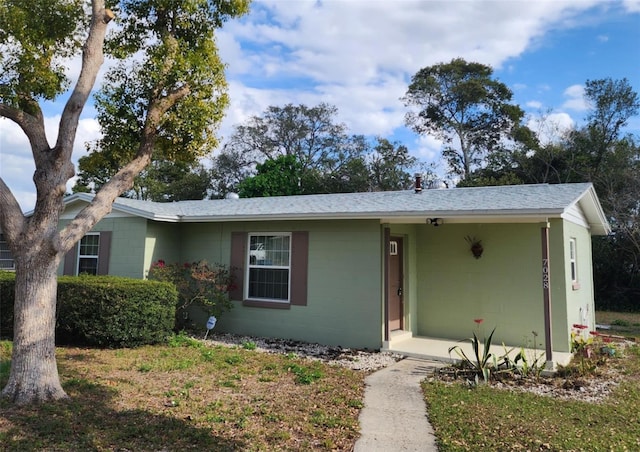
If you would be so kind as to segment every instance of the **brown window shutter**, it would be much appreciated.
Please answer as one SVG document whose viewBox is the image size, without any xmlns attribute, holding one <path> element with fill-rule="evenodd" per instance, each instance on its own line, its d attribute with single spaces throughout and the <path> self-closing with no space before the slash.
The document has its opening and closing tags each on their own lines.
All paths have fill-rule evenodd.
<svg viewBox="0 0 640 452">
<path fill-rule="evenodd" d="M 109 273 L 110 252 L 112 233 L 111 231 L 101 231 L 99 241 L 98 267 L 97 272 L 98 275 L 108 275 Z"/>
<path fill-rule="evenodd" d="M 78 242 L 65 254 L 63 270 L 63 274 L 69 276 L 76 276 L 78 249 Z"/>
<path fill-rule="evenodd" d="M 247 238 L 248 234 L 245 232 L 232 232 L 231 237 L 231 248 L 230 265 L 232 274 L 234 277 L 235 287 L 230 292 L 230 299 L 242 301 L 244 292 L 243 287 L 245 260 Z"/>
<path fill-rule="evenodd" d="M 290 305 L 307 306 L 307 291 L 308 269 L 308 232 L 304 231 L 297 231 L 292 233 L 291 279 Z"/>
</svg>

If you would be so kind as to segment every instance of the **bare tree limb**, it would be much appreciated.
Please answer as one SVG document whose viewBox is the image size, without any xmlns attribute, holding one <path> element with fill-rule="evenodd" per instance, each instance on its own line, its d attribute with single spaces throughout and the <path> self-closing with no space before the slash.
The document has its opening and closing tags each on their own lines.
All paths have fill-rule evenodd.
<svg viewBox="0 0 640 452">
<path fill-rule="evenodd" d="M 154 102 L 150 105 L 137 155 L 133 160 L 119 170 L 98 192 L 91 203 L 80 212 L 60 233 L 60 250 L 66 252 L 79 240 L 102 218 L 111 212 L 113 203 L 118 196 L 132 187 L 134 179 L 151 161 L 151 157 L 158 133 L 158 126 L 163 115 L 191 92 L 189 85 L 183 85 L 159 100 Z"/>
<path fill-rule="evenodd" d="M 23 130 L 29 141 L 32 149 L 49 149 L 49 145 L 46 136 L 43 117 L 39 108 L 38 109 L 39 114 L 35 116 L 27 113 L 22 110 L 0 103 L 0 116 L 7 118 L 14 122 Z"/>
<path fill-rule="evenodd" d="M 25 218 L 18 202 L 13 194 L 2 178 L 0 178 L 0 228 L 7 239 L 7 243 L 16 243 L 18 242 L 17 238 L 24 228 L 25 222 Z"/>
<path fill-rule="evenodd" d="M 108 24 L 114 16 L 110 10 L 104 8 L 104 0 L 92 0 L 92 18 L 88 36 L 83 49 L 82 68 L 76 85 L 63 111 L 60 123 L 60 128 L 56 145 L 56 149 L 62 153 L 61 158 L 65 160 L 70 159 L 76 134 L 79 118 L 94 85 L 100 68 L 104 60 L 103 45 Z"/>
</svg>

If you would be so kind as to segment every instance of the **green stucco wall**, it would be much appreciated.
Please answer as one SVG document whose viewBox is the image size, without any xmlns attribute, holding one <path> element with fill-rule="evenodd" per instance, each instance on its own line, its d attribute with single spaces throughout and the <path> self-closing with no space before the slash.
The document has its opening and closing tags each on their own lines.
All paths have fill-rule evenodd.
<svg viewBox="0 0 640 452">
<path fill-rule="evenodd" d="M 541 279 L 541 224 L 446 224 L 439 227 L 423 224 L 381 225 L 375 220 L 220 223 L 160 223 L 132 217 L 103 218 L 93 230 L 112 231 L 110 274 L 144 279 L 152 262 L 162 259 L 169 263 L 202 260 L 229 265 L 231 232 L 278 232 L 309 231 L 308 291 L 307 306 L 292 306 L 288 309 L 272 309 L 243 306 L 241 302 L 234 302 L 234 309 L 222 316 L 215 330 L 244 334 L 278 337 L 359 348 L 380 348 L 383 338 L 383 231 L 387 226 L 393 236 L 404 238 L 404 328 L 417 336 L 441 337 L 459 340 L 470 337 L 476 326 L 472 319 L 482 318 L 485 333 L 496 327 L 494 342 L 515 346 L 530 346 L 533 339 L 532 331 L 538 332 L 537 345 L 543 350 L 544 327 Z M 593 283 L 590 234 L 583 227 L 557 219 L 551 221 L 550 234 L 553 342 L 554 351 L 569 351 L 571 324 L 585 322 L 594 328 Z M 570 281 L 569 240 L 572 236 L 577 240 L 579 288 L 573 288 Z M 483 241 L 484 253 L 480 260 L 472 257 L 465 236 L 474 236 Z M 204 325 L 207 315 L 203 312 L 196 322 Z"/>
<path fill-rule="evenodd" d="M 162 223 L 149 221 L 147 225 L 145 240 L 145 251 L 143 265 L 144 275 L 146 276 L 152 263 L 162 259 L 168 264 L 182 261 L 181 250 L 181 225 L 173 223 Z"/>
<path fill-rule="evenodd" d="M 258 232 L 276 232 L 309 231 L 308 289 L 307 306 L 292 306 L 288 309 L 274 309 L 243 306 L 241 302 L 234 302 L 234 309 L 221 317 L 216 330 L 236 333 L 286 338 L 359 348 L 378 348 L 382 345 L 381 261 L 381 228 L 377 221 L 317 221 L 313 222 L 290 222 L 206 224 L 184 224 L 182 238 L 184 260 L 206 259 L 211 262 L 229 263 L 231 233 L 235 231 Z M 205 317 L 197 320 L 204 325 Z"/>
<path fill-rule="evenodd" d="M 119 217 L 111 218 L 107 217 L 100 221 L 91 231 L 112 231 L 111 246 L 109 268 L 109 274 L 118 276 L 122 276 L 136 278 L 143 278 L 145 274 L 144 262 L 145 256 L 145 238 L 147 226 L 147 220 L 139 217 Z M 68 223 L 68 219 L 60 222 L 60 227 L 64 227 Z M 58 270 L 59 275 L 63 273 L 63 267 L 64 263 L 62 263 Z"/>
<path fill-rule="evenodd" d="M 460 339 L 469 338 L 476 327 L 474 319 L 483 318 L 483 333 L 487 334 L 496 326 L 494 342 L 515 346 L 530 346 L 533 340 L 532 330 L 538 333 L 537 344 L 540 348 L 544 335 L 543 301 L 541 283 L 541 224 L 449 224 L 438 227 L 422 225 L 416 227 L 417 300 L 417 329 L 413 331 L 414 335 Z M 553 350 L 568 351 L 566 310 L 563 303 L 566 295 L 564 230 L 562 220 L 553 220 L 550 229 L 550 250 L 553 317 Z M 474 236 L 483 241 L 484 253 L 480 259 L 473 258 L 465 236 Z"/>
<path fill-rule="evenodd" d="M 585 324 L 589 326 L 589 331 L 595 331 L 595 311 L 593 277 L 593 271 L 591 259 L 592 254 L 592 243 L 590 235 L 586 229 L 572 223 L 566 222 L 564 230 L 564 241 L 566 245 L 564 251 L 564 257 L 566 272 L 566 306 L 567 314 L 565 328 L 567 335 L 566 340 L 570 341 L 570 332 L 573 324 Z M 578 286 L 573 287 L 570 274 L 570 258 L 569 241 L 572 237 L 576 239 L 577 251 Z"/>
</svg>

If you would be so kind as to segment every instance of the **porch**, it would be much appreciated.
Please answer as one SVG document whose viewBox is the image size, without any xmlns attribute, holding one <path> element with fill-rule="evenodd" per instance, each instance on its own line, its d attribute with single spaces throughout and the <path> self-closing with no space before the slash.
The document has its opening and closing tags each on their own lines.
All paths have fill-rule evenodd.
<svg viewBox="0 0 640 452">
<path fill-rule="evenodd" d="M 470 340 L 457 341 L 448 339 L 425 337 L 418 336 L 414 337 L 410 331 L 395 330 L 390 332 L 390 340 L 383 342 L 382 350 L 404 355 L 409 357 L 433 360 L 447 362 L 460 362 L 459 357 L 455 351 L 449 353 L 449 349 L 455 346 L 459 346 L 469 358 L 473 359 L 474 355 L 472 345 Z M 553 356 L 554 368 L 558 365 L 564 366 L 570 362 L 572 355 L 571 353 L 553 351 Z M 541 363 L 544 363 L 544 349 L 532 350 L 534 349 L 524 349 L 527 358 L 530 362 L 538 356 L 542 356 Z M 505 351 L 502 344 L 493 343 L 491 347 L 492 352 L 498 356 L 504 355 Z M 521 347 L 506 346 L 510 357 L 513 361 L 520 351 Z"/>
</svg>

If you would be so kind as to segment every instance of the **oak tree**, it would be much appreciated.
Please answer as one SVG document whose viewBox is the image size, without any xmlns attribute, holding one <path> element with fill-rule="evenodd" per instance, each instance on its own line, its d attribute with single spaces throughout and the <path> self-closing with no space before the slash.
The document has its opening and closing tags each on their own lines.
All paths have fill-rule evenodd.
<svg viewBox="0 0 640 452">
<path fill-rule="evenodd" d="M 457 58 L 448 63 L 441 63 L 420 69 L 413 77 L 403 100 L 407 106 L 415 108 L 406 115 L 406 124 L 419 134 L 432 134 L 444 142 L 443 156 L 448 163 L 451 173 L 463 179 L 469 176 L 473 170 L 481 167 L 487 154 L 501 147 L 514 126 L 518 125 L 524 114 L 519 106 L 511 104 L 512 93 L 507 86 L 492 77 L 493 71 L 489 66 Z"/>
<path fill-rule="evenodd" d="M 210 138 L 227 102 L 223 66 L 217 54 L 213 33 L 224 21 L 247 12 L 249 0 L 119 0 L 106 9 L 104 0 L 92 0 L 86 10 L 83 0 L 3 0 L 0 4 L 0 115 L 16 123 L 28 138 L 36 168 L 33 177 L 37 197 L 32 216 L 26 217 L 8 186 L 0 178 L 0 226 L 15 260 L 16 278 L 13 348 L 10 375 L 1 395 L 18 404 L 66 398 L 59 380 L 55 357 L 55 312 L 58 268 L 62 258 L 97 222 L 110 212 L 115 198 L 132 187 L 134 179 L 150 162 L 154 152 L 163 152 L 169 158 L 182 159 L 199 152 L 202 141 Z M 101 146 L 115 146 L 122 155 L 118 169 L 101 187 L 90 204 L 63 228 L 58 227 L 67 182 L 75 175 L 71 157 L 80 115 L 91 94 L 106 51 L 117 60 L 106 76 L 99 98 L 104 100 L 114 121 L 102 123 L 104 135 Z M 44 115 L 40 102 L 54 99 L 66 92 L 71 84 L 64 62 L 73 57 L 81 57 L 81 69 L 62 111 L 56 142 L 51 145 L 46 138 Z M 108 25 L 115 18 L 117 23 L 105 44 Z"/>
</svg>

